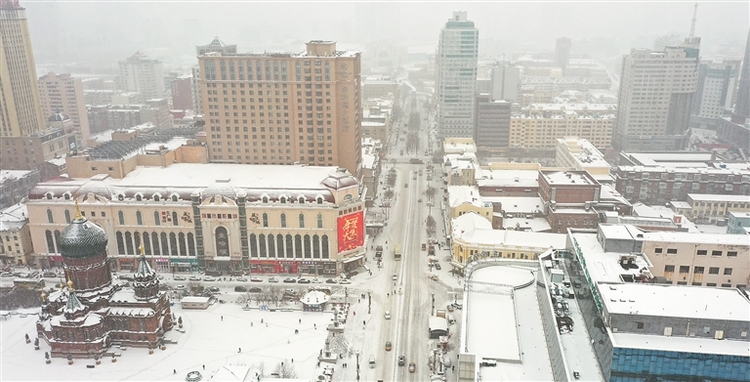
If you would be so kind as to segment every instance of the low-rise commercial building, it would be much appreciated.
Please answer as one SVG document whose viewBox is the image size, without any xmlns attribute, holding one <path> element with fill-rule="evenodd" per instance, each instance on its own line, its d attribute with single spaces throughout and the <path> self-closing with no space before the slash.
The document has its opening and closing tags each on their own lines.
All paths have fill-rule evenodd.
<svg viewBox="0 0 750 382">
<path fill-rule="evenodd" d="M 0 209 L 4 209 L 19 202 L 27 196 L 29 191 L 41 180 L 39 171 L 35 170 L 0 170 Z"/>
<path fill-rule="evenodd" d="M 586 171 L 598 180 L 607 181 L 611 181 L 610 172 L 611 165 L 604 160 L 604 155 L 589 142 L 585 139 L 572 137 L 557 140 L 555 161 L 557 166 L 571 168 L 580 171 Z"/>
<path fill-rule="evenodd" d="M 25 204 L 16 204 L 0 211 L 0 264 L 4 265 L 12 265 L 27 266 L 33 263 L 33 250 L 30 232 L 28 222 L 28 214 Z"/>
<path fill-rule="evenodd" d="M 76 147 L 76 134 L 74 130 L 66 131 L 60 128 L 55 127 L 51 127 L 24 137 L 3 137 L 2 142 L 2 151 L 0 154 L 0 168 L 8 170 L 36 170 L 41 163 L 54 158 L 58 156 L 62 156 L 67 154 Z"/>
<path fill-rule="evenodd" d="M 746 212 L 728 212 L 727 230 L 727 234 L 731 234 L 750 235 L 750 213 Z"/>
<path fill-rule="evenodd" d="M 263 273 L 300 273 L 334 275 L 359 265 L 364 257 L 364 203 L 359 193 L 359 182 L 345 170 L 333 167 L 176 163 L 165 167 L 138 167 L 119 180 L 103 173 L 92 177 L 40 183 L 30 194 L 28 204 L 30 224 L 38 266 L 48 266 L 60 261 L 58 235 L 71 219 L 75 203 L 79 203 L 81 213 L 95 223 L 106 228 L 112 265 L 117 269 L 134 269 L 136 249 L 143 243 L 147 260 L 160 272 L 202 270 L 230 273 L 254 272 Z"/>
<path fill-rule="evenodd" d="M 691 206 L 690 210 L 686 212 L 686 216 L 699 223 L 725 223 L 729 212 L 750 212 L 750 198 L 743 195 L 724 195 L 702 194 L 694 194 L 690 193 L 687 198 L 687 203 Z"/>
</svg>

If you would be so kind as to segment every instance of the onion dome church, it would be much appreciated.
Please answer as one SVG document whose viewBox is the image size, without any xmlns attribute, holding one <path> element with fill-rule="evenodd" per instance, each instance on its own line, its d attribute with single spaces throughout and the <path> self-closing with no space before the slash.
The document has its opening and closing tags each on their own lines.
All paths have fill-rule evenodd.
<svg viewBox="0 0 750 382">
<path fill-rule="evenodd" d="M 58 241 L 68 285 L 48 295 L 42 294 L 42 305 L 37 326 L 38 337 L 46 341 L 51 348 L 51 356 L 56 357 L 91 358 L 102 357 L 112 345 L 155 348 L 161 345 L 165 335 L 174 325 L 167 294 L 159 289 L 159 281 L 156 273 L 146 261 L 142 248 L 132 288 L 126 288 L 112 282 L 112 276 L 107 258 L 107 237 L 104 230 L 81 215 L 76 204 L 76 217 L 61 234 Z"/>
</svg>

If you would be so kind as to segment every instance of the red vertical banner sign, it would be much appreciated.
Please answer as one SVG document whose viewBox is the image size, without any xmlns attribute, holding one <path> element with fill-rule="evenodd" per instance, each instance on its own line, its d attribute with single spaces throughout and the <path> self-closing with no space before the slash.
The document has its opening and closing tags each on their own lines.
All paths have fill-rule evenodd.
<svg viewBox="0 0 750 382">
<path fill-rule="evenodd" d="M 339 217 L 337 222 L 338 234 L 338 251 L 339 253 L 353 249 L 358 247 L 364 245 L 364 211 L 358 211 L 358 212 Z"/>
</svg>

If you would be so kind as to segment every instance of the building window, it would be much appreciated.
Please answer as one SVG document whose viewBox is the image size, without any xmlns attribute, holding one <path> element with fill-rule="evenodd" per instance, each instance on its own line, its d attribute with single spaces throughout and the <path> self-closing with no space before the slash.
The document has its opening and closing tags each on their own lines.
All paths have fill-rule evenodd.
<svg viewBox="0 0 750 382">
<path fill-rule="evenodd" d="M 287 234 L 285 238 L 285 249 L 286 257 L 289 258 L 293 258 L 294 256 L 293 240 L 291 235 Z"/>
<path fill-rule="evenodd" d="M 319 196 L 316 198 L 317 204 L 323 204 L 323 197 Z"/>
<path fill-rule="evenodd" d="M 179 256 L 187 256 L 187 252 L 185 239 L 185 235 L 184 233 L 180 233 L 178 234 L 179 248 Z"/>
<path fill-rule="evenodd" d="M 173 231 L 172 233 L 169 234 L 170 252 L 170 256 L 178 256 L 178 247 L 176 235 Z"/>
<path fill-rule="evenodd" d="M 137 201 L 142 201 L 143 198 L 141 194 L 139 193 L 135 195 L 136 202 Z"/>
<path fill-rule="evenodd" d="M 160 224 L 160 216 L 158 211 L 154 211 L 153 215 L 154 221 L 154 225 L 159 226 Z"/>
<path fill-rule="evenodd" d="M 669 273 L 674 272 L 675 268 L 675 266 L 673 265 L 665 265 L 664 271 L 665 273 Z"/>
<path fill-rule="evenodd" d="M 124 255 L 125 253 L 125 248 L 124 244 L 123 235 L 121 232 L 116 232 L 116 234 L 117 250 L 119 255 Z"/>
<path fill-rule="evenodd" d="M 712 251 L 712 256 L 722 256 L 723 251 L 715 250 Z"/>
<path fill-rule="evenodd" d="M 319 259 L 320 257 L 320 239 L 318 235 L 314 235 L 312 243 L 313 243 L 313 257 Z"/>
<path fill-rule="evenodd" d="M 262 203 L 267 204 L 269 202 L 269 198 L 267 196 L 263 196 L 262 199 Z"/>
<path fill-rule="evenodd" d="M 694 269 L 694 274 L 703 274 L 705 269 L 703 266 L 696 266 Z"/>
<path fill-rule="evenodd" d="M 167 235 L 164 231 L 160 234 L 161 248 L 161 252 L 163 256 L 168 256 L 169 254 L 169 243 Z"/>
<path fill-rule="evenodd" d="M 69 210 L 65 210 L 64 213 L 66 223 L 70 223 L 71 221 L 70 211 Z M 735 255 L 736 257 L 736 253 L 735 251 Z"/>
<path fill-rule="evenodd" d="M 323 228 L 323 218 L 322 214 L 319 213 L 317 216 L 317 228 Z"/>
<path fill-rule="evenodd" d="M 229 248 L 228 233 L 225 227 L 217 227 L 215 231 L 216 251 L 217 256 L 229 257 L 230 253 Z"/>
<path fill-rule="evenodd" d="M 295 235 L 295 257 L 298 258 L 302 258 L 302 254 L 303 250 L 302 249 L 302 239 L 301 235 Z"/>
<path fill-rule="evenodd" d="M 724 275 L 732 275 L 732 268 L 724 268 L 723 276 Z"/>
<path fill-rule="evenodd" d="M 736 251 L 728 251 L 727 253 L 727 257 L 736 257 L 738 256 L 738 252 Z"/>
<path fill-rule="evenodd" d="M 188 252 L 189 256 L 194 257 L 196 256 L 194 237 L 193 233 L 188 233 L 187 236 L 187 240 Z"/>
<path fill-rule="evenodd" d="M 266 236 L 264 234 L 260 234 L 258 237 L 259 251 L 259 256 L 263 258 L 267 257 L 267 255 Z"/>
<path fill-rule="evenodd" d="M 268 215 L 267 213 L 263 213 L 262 218 L 262 226 L 264 227 L 268 227 L 269 225 L 268 219 Z"/>
<path fill-rule="evenodd" d="M 679 272 L 682 273 L 689 273 L 690 269 L 690 266 L 680 266 L 679 268 Z"/>
<path fill-rule="evenodd" d="M 305 228 L 305 222 L 304 215 L 305 214 L 301 213 L 299 215 L 299 228 Z"/>
<path fill-rule="evenodd" d="M 644 329 L 644 323 L 642 322 L 637 322 L 637 329 Z"/>
<path fill-rule="evenodd" d="M 154 253 L 154 255 L 159 256 L 161 255 L 159 240 L 159 236 L 156 232 L 152 232 L 151 237 L 152 237 L 152 241 Z"/>
<path fill-rule="evenodd" d="M 134 255 L 135 253 L 133 245 L 132 237 L 131 233 L 126 231 L 124 237 L 126 250 L 126 254 L 130 255 Z"/>
<path fill-rule="evenodd" d="M 697 250 L 697 253 L 695 253 L 699 256 L 703 256 L 707 255 L 707 250 Z"/>
<path fill-rule="evenodd" d="M 677 249 L 673 248 L 669 248 L 668 250 L 667 248 L 667 254 L 677 254 Z"/>
<path fill-rule="evenodd" d="M 311 254 L 312 250 L 311 245 L 311 238 L 309 235 L 305 235 L 304 238 L 304 257 L 307 258 L 311 258 Z"/>
<path fill-rule="evenodd" d="M 160 195 L 158 194 L 154 194 L 153 197 L 152 197 L 155 202 L 159 202 L 160 200 Z"/>
<path fill-rule="evenodd" d="M 171 214 L 172 218 L 172 222 L 174 226 L 177 226 L 179 224 L 178 219 L 177 213 L 173 211 Z"/>
<path fill-rule="evenodd" d="M 284 213 L 283 212 L 280 216 L 280 220 L 281 226 L 282 228 L 286 228 L 287 225 L 286 220 L 286 214 Z"/>
<path fill-rule="evenodd" d="M 55 243 L 53 237 L 52 233 L 50 230 L 46 230 L 45 233 L 46 242 L 48 251 L 48 253 L 56 253 Z"/>
<path fill-rule="evenodd" d="M 274 235 L 270 234 L 272 235 L 268 235 L 268 257 L 276 257 L 276 253 L 275 246 Z"/>
<path fill-rule="evenodd" d="M 124 225 L 125 223 L 124 215 L 123 211 L 118 211 L 118 221 L 120 225 Z"/>
<path fill-rule="evenodd" d="M 149 233 L 145 232 L 142 235 L 142 237 L 144 248 L 145 255 L 150 256 L 152 255 L 152 252 Z"/>
<path fill-rule="evenodd" d="M 143 225 L 143 221 L 141 212 L 140 211 L 136 211 L 136 215 L 137 225 Z"/>
<path fill-rule="evenodd" d="M 305 202 L 305 198 L 301 196 L 298 199 L 298 203 L 300 204 L 304 204 Z"/>
<path fill-rule="evenodd" d="M 709 274 L 719 275 L 719 267 L 710 267 L 709 270 Z"/>
<path fill-rule="evenodd" d="M 250 250 L 250 256 L 253 257 L 258 257 L 257 238 L 256 240 L 257 236 L 254 234 L 250 234 L 248 240 L 249 238 Z"/>
<path fill-rule="evenodd" d="M 663 253 L 663 248 L 655 248 L 654 252 L 658 254 Z"/>
<path fill-rule="evenodd" d="M 323 234 L 322 239 L 322 256 L 325 260 L 329 258 L 329 243 L 328 236 Z"/>
<path fill-rule="evenodd" d="M 47 215 L 48 223 L 52 224 L 53 223 L 54 223 L 53 213 L 52 213 L 51 209 L 47 209 Z"/>
</svg>

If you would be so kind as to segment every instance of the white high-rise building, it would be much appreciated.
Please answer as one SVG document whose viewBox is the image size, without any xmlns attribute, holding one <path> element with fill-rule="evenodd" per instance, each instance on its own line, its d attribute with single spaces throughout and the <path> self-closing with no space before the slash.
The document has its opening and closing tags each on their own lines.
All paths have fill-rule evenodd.
<svg viewBox="0 0 750 382">
<path fill-rule="evenodd" d="M 478 31 L 475 27 L 474 22 L 467 20 L 467 12 L 454 12 L 453 16 L 441 31 L 437 60 L 438 133 L 444 137 L 474 137 L 474 95 L 476 86 L 478 51 Z"/>
<path fill-rule="evenodd" d="M 658 52 L 645 49 L 632 49 L 630 54 L 623 59 L 616 123 L 612 146 L 619 150 L 644 150 L 648 151 L 677 150 L 684 148 L 688 141 L 688 128 L 694 94 L 697 88 L 700 64 L 699 59 L 699 38 L 691 38 L 680 46 L 667 46 L 664 51 Z"/>
<path fill-rule="evenodd" d="M 129 57 L 124 61 L 119 61 L 119 73 L 121 84 L 121 90 L 128 92 L 138 92 L 142 94 L 146 100 L 150 99 L 161 98 L 165 97 L 165 92 L 164 77 L 162 71 L 162 63 L 155 59 L 150 59 L 141 52 L 136 52 L 133 56 Z"/>
<path fill-rule="evenodd" d="M 696 93 L 694 97 L 692 113 L 701 117 L 712 118 L 721 117 L 725 111 L 732 110 L 734 94 L 737 85 L 737 76 L 740 66 L 740 61 L 727 61 L 725 62 L 711 62 L 702 64 L 700 68 L 698 84 Z"/>
<path fill-rule="evenodd" d="M 518 91 L 520 80 L 520 67 L 507 63 L 501 63 L 496 67 L 492 68 L 492 100 L 503 100 L 513 103 L 518 101 Z"/>
</svg>

